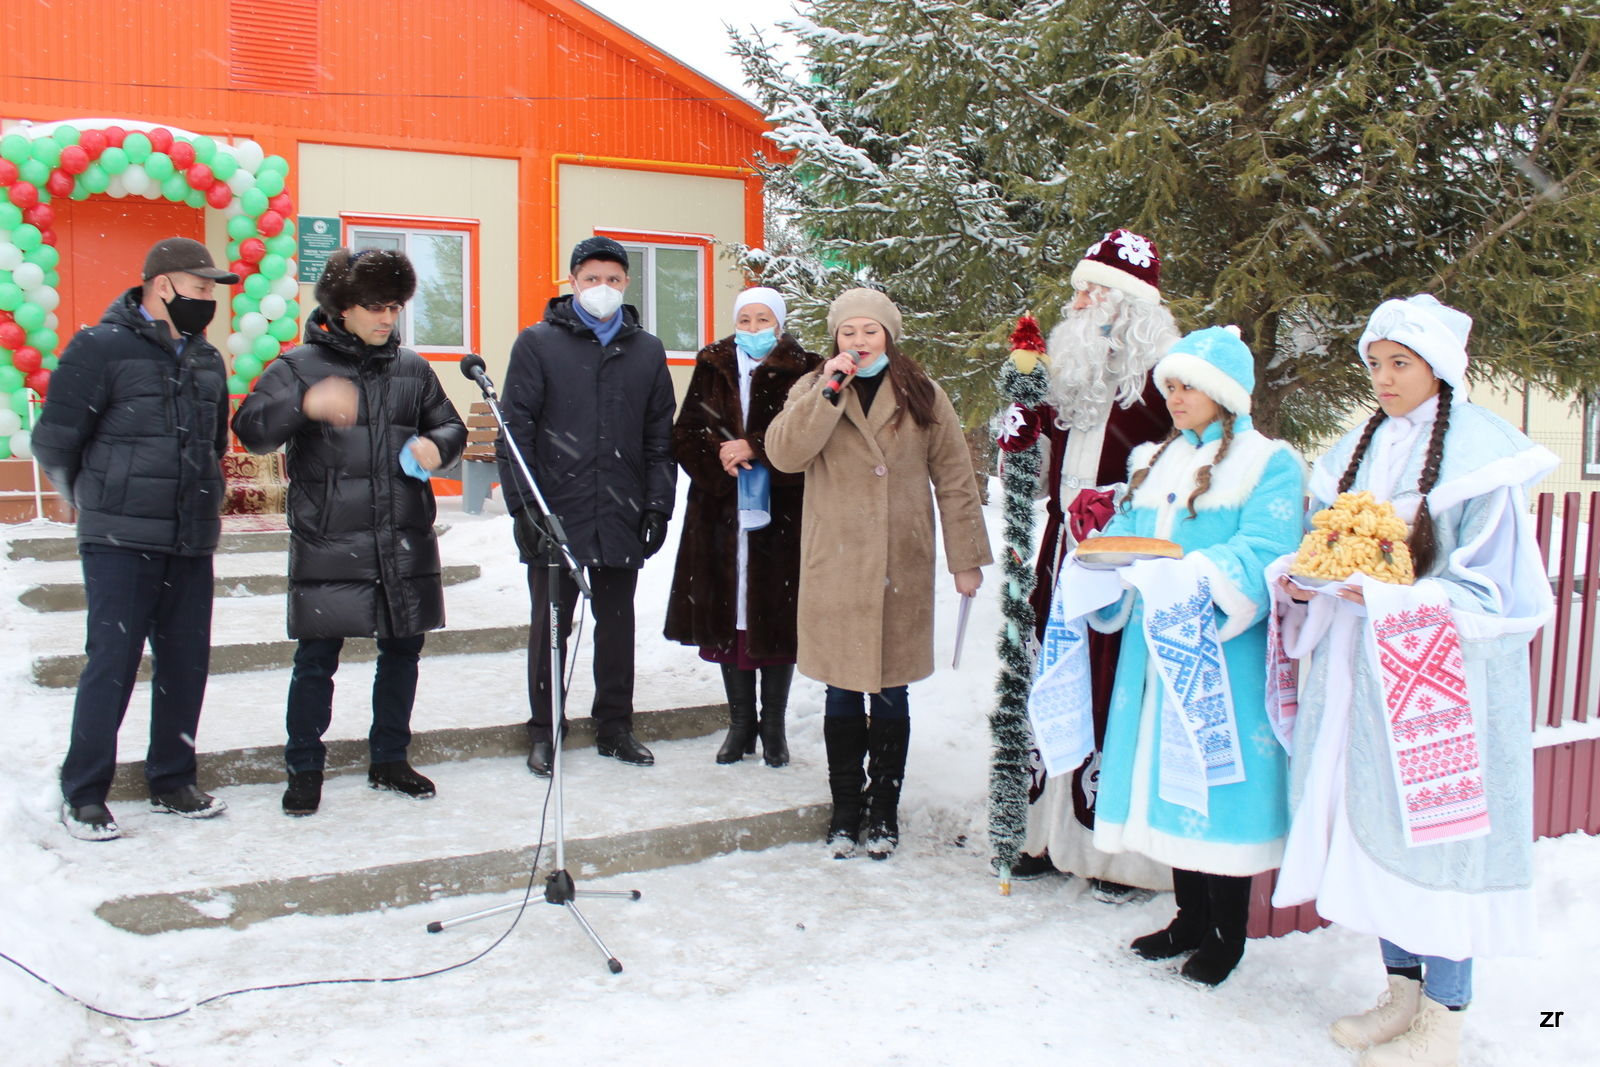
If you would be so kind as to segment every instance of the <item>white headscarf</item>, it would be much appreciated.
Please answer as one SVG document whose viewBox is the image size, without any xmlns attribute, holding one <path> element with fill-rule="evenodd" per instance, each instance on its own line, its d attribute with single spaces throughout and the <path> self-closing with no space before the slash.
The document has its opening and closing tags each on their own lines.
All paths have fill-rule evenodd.
<svg viewBox="0 0 1600 1067">
<path fill-rule="evenodd" d="M 736 320 L 741 309 L 751 304 L 761 304 L 770 309 L 777 321 L 777 333 L 782 335 L 787 314 L 786 303 L 782 295 L 775 289 L 768 287 L 752 287 L 739 293 L 734 303 L 733 314 Z"/>
<path fill-rule="evenodd" d="M 1445 305 L 1429 294 L 1419 294 L 1408 298 L 1386 300 L 1374 311 L 1358 343 L 1359 356 L 1365 362 L 1369 345 L 1378 340 L 1390 340 L 1406 346 L 1427 362 L 1437 378 L 1448 383 L 1459 394 L 1464 388 L 1468 357 L 1465 347 L 1473 320 L 1465 313 Z"/>
</svg>

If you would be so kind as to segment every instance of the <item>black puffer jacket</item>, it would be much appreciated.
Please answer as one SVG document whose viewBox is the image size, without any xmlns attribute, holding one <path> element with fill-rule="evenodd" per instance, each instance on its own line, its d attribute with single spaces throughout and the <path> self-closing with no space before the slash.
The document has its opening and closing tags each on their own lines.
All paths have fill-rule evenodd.
<svg viewBox="0 0 1600 1067">
<path fill-rule="evenodd" d="M 509 430 L 529 465 L 550 508 L 561 518 L 576 558 L 586 565 L 639 568 L 644 564 L 638 526 L 642 512 L 650 509 L 671 516 L 677 470 L 671 443 L 674 397 L 663 344 L 641 328 L 634 308 L 623 306 L 624 324 L 610 345 L 603 346 L 572 309 L 572 296 L 551 299 L 542 322 L 523 329 L 513 347 L 504 385 L 503 410 Z M 504 498 L 513 512 L 528 504 L 521 478 L 499 443 L 499 471 Z"/>
<path fill-rule="evenodd" d="M 399 451 L 414 434 L 431 438 L 446 466 L 461 455 L 467 431 L 428 362 L 393 339 L 383 346 L 369 346 L 334 324 L 319 307 L 309 316 L 303 344 L 271 363 L 234 417 L 234 431 L 249 450 L 262 454 L 287 443 L 290 528 L 288 633 L 299 639 L 365 636 L 394 637 L 420 634 L 445 624 L 439 552 L 433 527 L 436 511 L 430 484 L 405 475 L 399 464 Z M 303 416 L 300 402 L 306 388 L 332 375 L 347 378 L 359 388 L 359 413 L 355 426 L 342 430 Z"/>
<path fill-rule="evenodd" d="M 32 436 L 34 453 L 57 490 L 78 509 L 78 542 L 201 557 L 213 553 L 219 541 L 223 482 L 219 460 L 227 446 L 228 400 L 223 359 L 202 333 L 192 336 L 175 352 L 166 324 L 146 320 L 140 306 L 143 288 L 135 286 L 112 303 L 97 326 L 80 330 L 70 341 L 51 380 L 47 400 Z"/>
</svg>

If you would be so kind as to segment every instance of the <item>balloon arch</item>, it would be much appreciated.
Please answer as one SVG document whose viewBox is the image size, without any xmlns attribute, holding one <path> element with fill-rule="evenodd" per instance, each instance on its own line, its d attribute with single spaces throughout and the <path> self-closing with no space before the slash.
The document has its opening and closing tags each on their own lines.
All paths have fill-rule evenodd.
<svg viewBox="0 0 1600 1067">
<path fill-rule="evenodd" d="M 293 203 L 284 186 L 289 164 L 248 138 L 229 142 L 166 127 L 129 121 L 84 120 L 15 127 L 0 137 L 0 458 L 30 456 L 33 398 L 46 396 L 61 344 L 57 314 L 60 280 L 53 199 L 83 200 L 93 195 L 158 199 L 221 211 L 227 218 L 229 269 L 242 277 L 232 299 L 229 393 L 245 394 L 262 369 L 298 337 L 299 295 Z"/>
</svg>

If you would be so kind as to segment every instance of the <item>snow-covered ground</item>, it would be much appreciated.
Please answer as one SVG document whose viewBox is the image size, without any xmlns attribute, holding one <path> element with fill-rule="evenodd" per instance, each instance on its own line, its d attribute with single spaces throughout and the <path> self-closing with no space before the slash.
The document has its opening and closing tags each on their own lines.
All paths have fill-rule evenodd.
<svg viewBox="0 0 1600 1067">
<path fill-rule="evenodd" d="M 958 673 L 945 669 L 913 688 L 913 733 L 901 851 L 888 863 L 831 861 L 818 845 L 797 845 L 583 884 L 643 891 L 640 902 L 585 901 L 583 910 L 627 969 L 614 977 L 569 917 L 537 900 L 502 944 L 476 964 L 418 981 L 319 986 L 242 994 L 163 1022 L 125 1022 L 89 1013 L 0 959 L 0 1045 L 8 1064 L 542 1063 L 561 1058 L 618 1064 L 948 1064 L 1082 1062 L 1315 1065 L 1354 1063 L 1324 1032 L 1334 1016 L 1366 1007 L 1383 984 L 1373 941 L 1336 929 L 1252 943 L 1238 973 L 1215 992 L 1188 985 L 1170 967 L 1131 958 L 1125 943 L 1169 920 L 1170 899 L 1120 908 L 1095 903 L 1073 879 L 1018 884 L 1011 898 L 999 897 L 984 844 L 987 726 L 996 666 L 997 574 L 989 568 Z M 75 842 L 57 825 L 55 776 L 70 716 L 71 692 L 32 686 L 31 658 L 81 648 L 82 614 L 36 615 L 15 602 L 28 585 L 62 578 L 62 564 L 0 561 L 0 704 L 8 742 L 0 766 L 0 950 L 74 994 L 121 1015 L 162 1015 L 229 989 L 314 979 L 406 976 L 467 960 L 506 932 L 509 915 L 429 936 L 424 924 L 507 901 L 505 896 L 462 898 L 344 917 L 299 916 L 230 929 L 134 936 L 101 922 L 94 907 L 124 893 L 314 871 L 537 839 L 544 788 L 514 758 L 434 765 L 441 796 L 423 805 L 368 791 L 358 776 L 330 780 L 322 813 L 305 821 L 280 816 L 277 785 L 224 788 L 231 812 L 197 825 L 114 804 L 128 837 L 106 845 Z M 1543 936 L 1532 957 L 1480 962 L 1464 1064 L 1592 1063 L 1600 1030 L 1586 1008 L 1600 937 L 1592 912 L 1600 848 L 1581 835 L 1538 845 Z M 715 737 L 658 744 L 655 769 L 625 768 L 576 749 L 566 792 L 570 830 L 630 829 L 638 811 L 673 822 L 824 798 L 819 685 L 798 680 L 792 706 L 792 767 L 714 766 Z M 464 516 L 451 501 L 442 506 L 446 561 L 482 563 L 483 577 L 446 592 L 454 627 L 508 625 L 526 618 L 525 588 L 504 515 Z M 415 727 L 512 723 L 523 714 L 522 654 L 425 658 Z M 669 707 L 721 699 L 715 670 L 659 636 L 675 545 L 645 567 L 639 594 L 639 705 Z M 279 744 L 287 671 L 215 676 L 200 734 L 201 749 Z M 282 637 L 282 597 L 218 600 L 218 633 L 231 641 Z M 333 736 L 363 736 L 371 665 L 342 667 Z M 147 687 L 139 687 L 122 733 L 125 758 L 136 758 L 146 732 Z M 950 663 L 955 602 L 947 581 L 940 589 L 939 661 Z M 587 656 L 579 656 L 573 702 L 580 715 L 590 693 Z M 35 536 L 64 529 L 35 523 L 0 536 Z M 258 570 L 235 557 L 228 574 Z"/>
</svg>

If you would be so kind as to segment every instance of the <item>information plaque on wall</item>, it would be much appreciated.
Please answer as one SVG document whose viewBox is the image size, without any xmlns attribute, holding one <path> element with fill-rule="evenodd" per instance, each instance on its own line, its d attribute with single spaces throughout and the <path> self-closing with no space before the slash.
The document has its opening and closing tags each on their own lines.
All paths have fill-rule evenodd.
<svg viewBox="0 0 1600 1067">
<path fill-rule="evenodd" d="M 335 217 L 300 216 L 298 222 L 298 280 L 304 284 L 314 284 L 319 280 L 329 258 L 340 245 L 341 232 L 340 219 Z"/>
</svg>

